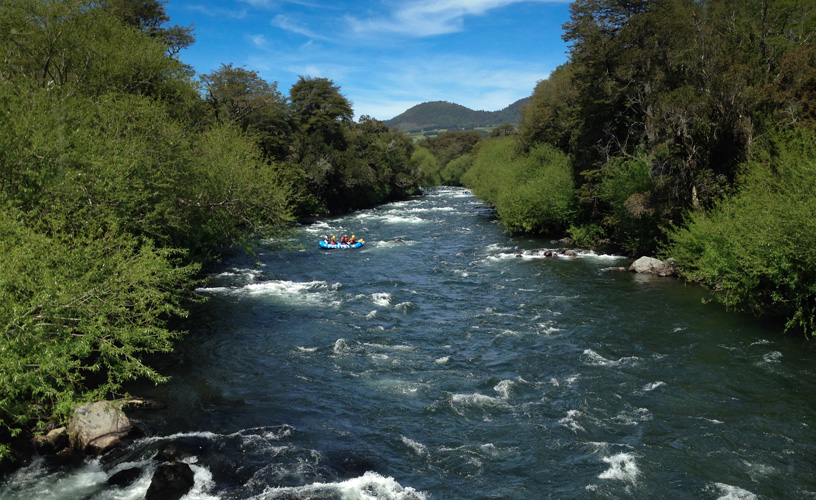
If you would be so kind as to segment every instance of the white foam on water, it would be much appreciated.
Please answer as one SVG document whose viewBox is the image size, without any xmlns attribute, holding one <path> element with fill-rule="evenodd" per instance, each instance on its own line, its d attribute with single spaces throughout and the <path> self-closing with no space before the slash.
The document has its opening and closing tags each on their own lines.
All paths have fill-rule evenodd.
<svg viewBox="0 0 816 500">
<path fill-rule="evenodd" d="M 470 394 L 453 394 L 451 397 L 451 403 L 455 405 L 484 408 L 506 406 L 506 404 L 499 398 L 489 396 L 477 393 L 472 393 Z"/>
<path fill-rule="evenodd" d="M 587 358 L 587 364 L 606 367 L 614 367 L 622 365 L 628 365 L 636 363 L 640 358 L 634 356 L 628 357 L 623 357 L 617 360 L 608 360 L 591 349 L 586 349 L 582 352 Z"/>
<path fill-rule="evenodd" d="M 566 417 L 563 418 L 558 421 L 559 424 L 571 430 L 575 433 L 586 430 L 578 423 L 577 418 L 583 415 L 579 410 L 569 410 Z"/>
<path fill-rule="evenodd" d="M 777 351 L 773 351 L 763 355 L 763 362 L 770 364 L 775 363 L 779 363 L 783 356 L 781 352 Z"/>
<path fill-rule="evenodd" d="M 504 399 L 508 399 L 510 397 L 512 388 L 517 382 L 513 380 L 503 380 L 494 386 L 494 390 Z"/>
<path fill-rule="evenodd" d="M 714 483 L 713 488 L 717 490 L 719 495 L 718 500 L 757 500 L 757 495 L 747 490 L 734 486 L 721 483 Z"/>
<path fill-rule="evenodd" d="M 499 457 L 500 453 L 497 447 L 492 443 L 481 444 L 479 449 L 486 455 L 492 457 Z"/>
<path fill-rule="evenodd" d="M 436 364 L 445 364 L 449 362 L 451 358 L 450 356 L 445 356 L 438 358 L 433 362 Z"/>
<path fill-rule="evenodd" d="M 47 467 L 42 459 L 37 459 L 30 465 L 18 471 L 9 478 L 4 485 L 0 485 L 0 498 L 7 500 L 73 500 L 77 498 L 93 498 L 99 500 L 143 500 L 159 462 L 151 459 L 138 462 L 123 462 L 106 472 L 101 467 L 98 459 L 88 461 L 78 469 L 55 474 Z M 187 500 L 215 500 L 219 498 L 208 494 L 215 485 L 210 471 L 204 467 L 197 465 L 194 459 L 186 462 L 194 473 L 194 483 L 192 488 L 183 498 Z M 141 468 L 141 475 L 128 486 L 120 488 L 110 488 L 106 482 L 113 474 L 132 468 Z"/>
<path fill-rule="evenodd" d="M 426 446 L 416 441 L 401 435 L 401 441 L 407 446 L 415 453 L 421 456 L 428 456 L 429 452 Z"/>
<path fill-rule="evenodd" d="M 405 344 L 398 344 L 390 345 L 392 344 L 370 343 L 364 343 L 362 344 L 368 348 L 374 348 L 380 350 L 407 352 L 414 351 L 415 347 L 411 345 Z"/>
<path fill-rule="evenodd" d="M 350 350 L 348 342 L 346 339 L 341 338 L 336 340 L 334 344 L 333 351 L 335 355 L 343 355 L 348 354 Z"/>
<path fill-rule="evenodd" d="M 293 305 L 301 304 L 320 305 L 335 305 L 336 301 L 332 300 L 332 294 L 339 288 L 338 284 L 331 285 L 324 281 L 300 282 L 281 280 L 271 280 L 266 282 L 254 283 L 237 287 L 209 287 L 196 289 L 198 292 L 212 294 L 243 296 L 267 296 L 279 298 Z"/>
<path fill-rule="evenodd" d="M 652 414 L 647 408 L 638 408 L 632 411 L 624 411 L 615 416 L 613 420 L 618 423 L 624 425 L 637 425 L 641 423 L 652 419 Z"/>
<path fill-rule="evenodd" d="M 313 353 L 317 351 L 319 349 L 316 347 L 312 347 L 296 346 L 296 351 L 300 353 Z"/>
<path fill-rule="evenodd" d="M 444 207 L 437 207 L 417 208 L 413 208 L 405 209 L 404 212 L 415 213 L 421 213 L 444 212 L 452 212 L 456 210 L 452 207 L 448 207 L 442 206 Z"/>
<path fill-rule="evenodd" d="M 382 220 L 382 222 L 394 224 L 421 224 L 429 221 L 417 216 L 388 215 L 378 217 Z"/>
<path fill-rule="evenodd" d="M 402 240 L 398 241 L 392 240 L 381 240 L 376 242 L 376 247 L 381 248 L 386 248 L 402 246 L 412 246 L 417 244 L 417 242 L 413 240 Z"/>
<path fill-rule="evenodd" d="M 666 386 L 666 383 L 662 381 L 658 381 L 651 383 L 647 384 L 643 387 L 643 391 L 648 392 L 652 391 L 662 386 Z"/>
<path fill-rule="evenodd" d="M 293 487 L 270 487 L 263 493 L 253 498 L 260 500 L 283 498 L 310 498 L 314 497 L 327 498 L 338 498 L 344 500 L 427 500 L 427 496 L 424 492 L 420 492 L 410 487 L 403 487 L 391 477 L 385 477 L 373 472 L 367 472 L 362 476 L 337 483 L 314 483 L 309 485 Z"/>
<path fill-rule="evenodd" d="M 390 305 L 392 297 L 390 293 L 381 292 L 379 293 L 373 293 L 371 296 L 372 302 L 376 305 L 382 307 L 387 307 Z"/>
<path fill-rule="evenodd" d="M 375 310 L 373 310 L 366 314 L 365 319 L 369 320 L 373 319 L 377 317 L 377 311 Z"/>
<path fill-rule="evenodd" d="M 233 268 L 232 270 L 219 273 L 211 275 L 215 278 L 224 278 L 239 277 L 243 278 L 247 277 L 253 279 L 257 277 L 263 273 L 263 271 L 258 269 L 243 269 Z"/>
<path fill-rule="evenodd" d="M 405 312 L 416 309 L 416 307 L 412 302 L 408 301 L 404 302 L 402 302 L 395 305 L 394 308 L 399 311 Z"/>
<path fill-rule="evenodd" d="M 549 336 L 563 330 L 552 325 L 556 322 L 552 321 L 547 321 L 542 323 L 538 323 L 536 326 L 537 333 L 540 335 Z"/>
<path fill-rule="evenodd" d="M 630 453 L 619 453 L 612 456 L 602 458 L 602 461 L 610 465 L 609 469 L 601 473 L 598 477 L 602 479 L 618 480 L 635 484 L 639 474 L 639 470 L 636 463 L 634 455 Z"/>
</svg>

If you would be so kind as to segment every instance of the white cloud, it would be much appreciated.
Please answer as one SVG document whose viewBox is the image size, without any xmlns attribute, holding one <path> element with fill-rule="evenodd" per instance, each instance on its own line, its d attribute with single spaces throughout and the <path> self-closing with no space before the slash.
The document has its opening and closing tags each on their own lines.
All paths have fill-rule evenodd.
<svg viewBox="0 0 816 500">
<path fill-rule="evenodd" d="M 379 18 L 359 19 L 353 16 L 346 16 L 346 20 L 353 32 L 362 35 L 381 33 L 395 33 L 415 37 L 424 37 L 459 32 L 464 28 L 464 16 L 470 16 L 481 15 L 490 10 L 516 3 L 531 1 L 562 2 L 569 0 L 420 0 L 418 1 L 401 3 L 399 8 L 386 18 Z"/>
<path fill-rule="evenodd" d="M 249 38 L 253 45 L 257 48 L 261 49 L 267 47 L 267 40 L 265 35 L 261 34 L 251 35 L 250 34 Z"/>
<path fill-rule="evenodd" d="M 218 8 L 213 8 L 202 5 L 191 5 L 186 7 L 186 9 L 204 14 L 209 17 L 237 19 L 243 19 L 246 17 L 247 13 L 246 9 L 237 10 Z"/>
<path fill-rule="evenodd" d="M 327 40 L 327 38 L 312 31 L 305 26 L 293 20 L 287 16 L 281 15 L 277 15 L 271 22 L 272 26 L 313 39 L 323 40 Z"/>
</svg>

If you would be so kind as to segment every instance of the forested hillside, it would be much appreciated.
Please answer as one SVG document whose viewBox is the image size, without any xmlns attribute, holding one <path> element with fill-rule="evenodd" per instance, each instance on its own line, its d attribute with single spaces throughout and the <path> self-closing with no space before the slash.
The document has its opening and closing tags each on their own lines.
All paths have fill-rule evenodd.
<svg viewBox="0 0 816 500">
<path fill-rule="evenodd" d="M 537 85 L 513 141 L 502 138 L 487 139 L 454 159 L 429 144 L 415 153 L 428 181 L 463 182 L 495 207 L 509 230 L 556 234 L 567 232 L 581 246 L 609 246 L 633 255 L 658 253 L 676 259 L 684 278 L 706 285 L 727 307 L 782 319 L 788 327 L 811 335 L 816 328 L 816 258 L 810 250 L 816 243 L 813 215 L 816 209 L 816 4 L 812 0 L 574 0 L 563 37 L 570 45 L 570 60 Z"/>
<path fill-rule="evenodd" d="M 171 318 L 185 315 L 189 301 L 197 301 L 198 269 L 231 245 L 249 249 L 261 238 L 277 235 L 299 216 L 367 206 L 415 193 L 418 178 L 410 158 L 414 147 L 410 138 L 366 117 L 354 123 L 352 106 L 330 79 L 302 78 L 284 95 L 253 72 L 227 64 L 198 80 L 178 58 L 180 51 L 194 41 L 191 29 L 171 25 L 159 0 L 7 0 L 0 6 L 0 331 L 0 460 L 8 450 L 3 443 L 15 435 L 29 435 L 66 418 L 75 403 L 120 395 L 122 384 L 139 376 L 162 382 L 162 375 L 143 362 L 145 354 L 170 350 L 180 333 L 167 327 Z"/>
<path fill-rule="evenodd" d="M 471 130 L 478 127 L 491 128 L 507 123 L 518 124 L 521 119 L 521 111 L 522 105 L 529 101 L 529 97 L 518 101 L 499 111 L 475 111 L 460 105 L 443 101 L 427 102 L 415 106 L 394 118 L 385 121 L 386 125 L 407 132 L 417 132 L 435 130 Z"/>
</svg>

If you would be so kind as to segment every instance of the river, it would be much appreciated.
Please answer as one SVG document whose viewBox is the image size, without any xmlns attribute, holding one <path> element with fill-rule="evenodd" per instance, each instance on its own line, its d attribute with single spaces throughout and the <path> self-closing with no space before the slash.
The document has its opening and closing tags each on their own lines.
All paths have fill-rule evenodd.
<svg viewBox="0 0 816 500">
<path fill-rule="evenodd" d="M 182 324 L 189 331 L 176 353 L 156 358 L 155 365 L 173 381 L 163 386 L 134 385 L 131 392 L 164 400 L 168 409 L 136 416 L 146 435 L 76 468 L 51 469 L 38 459 L 0 484 L 0 499 L 142 499 L 157 463 L 150 458 L 169 441 L 187 449 L 197 483 L 187 499 L 541 499 L 545 498 L 816 499 L 816 377 L 812 345 L 769 324 L 704 303 L 706 292 L 677 280 L 609 270 L 632 262 L 624 258 L 580 250 L 577 258 L 537 259 L 529 250 L 559 247 L 555 241 L 507 235 L 489 211 L 463 189 L 439 188 L 416 198 L 298 227 L 285 250 L 269 244 L 255 257 L 227 257 L 201 292 L 211 298 Z M 321 250 L 317 238 L 343 232 L 365 238 L 366 246 L 356 250 Z M 123 489 L 105 485 L 111 474 L 134 466 L 143 470 L 138 480 Z"/>
</svg>

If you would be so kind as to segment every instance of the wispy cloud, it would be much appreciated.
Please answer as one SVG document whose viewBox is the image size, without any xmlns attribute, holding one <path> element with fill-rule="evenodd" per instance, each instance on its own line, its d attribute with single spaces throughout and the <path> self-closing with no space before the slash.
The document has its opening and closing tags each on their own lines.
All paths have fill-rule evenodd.
<svg viewBox="0 0 816 500">
<path fill-rule="evenodd" d="M 272 26 L 313 39 L 322 40 L 328 40 L 328 38 L 309 29 L 309 28 L 285 15 L 277 15 L 271 22 Z"/>
<path fill-rule="evenodd" d="M 352 16 L 346 16 L 346 20 L 353 32 L 361 35 L 381 33 L 394 33 L 414 37 L 425 37 L 458 32 L 464 30 L 464 17 L 482 15 L 490 10 L 516 3 L 534 1 L 547 1 L 552 2 L 560 0 L 420 0 L 401 3 L 399 8 L 386 17 L 362 19 Z"/>
<path fill-rule="evenodd" d="M 264 49 L 267 45 L 267 39 L 265 35 L 261 34 L 255 35 L 249 35 L 248 37 L 255 48 Z"/>
<path fill-rule="evenodd" d="M 243 19 L 246 17 L 247 13 L 246 9 L 234 10 L 207 6 L 198 4 L 196 5 L 192 5 L 185 7 L 189 10 L 201 13 L 209 17 L 218 18 Z"/>
</svg>

